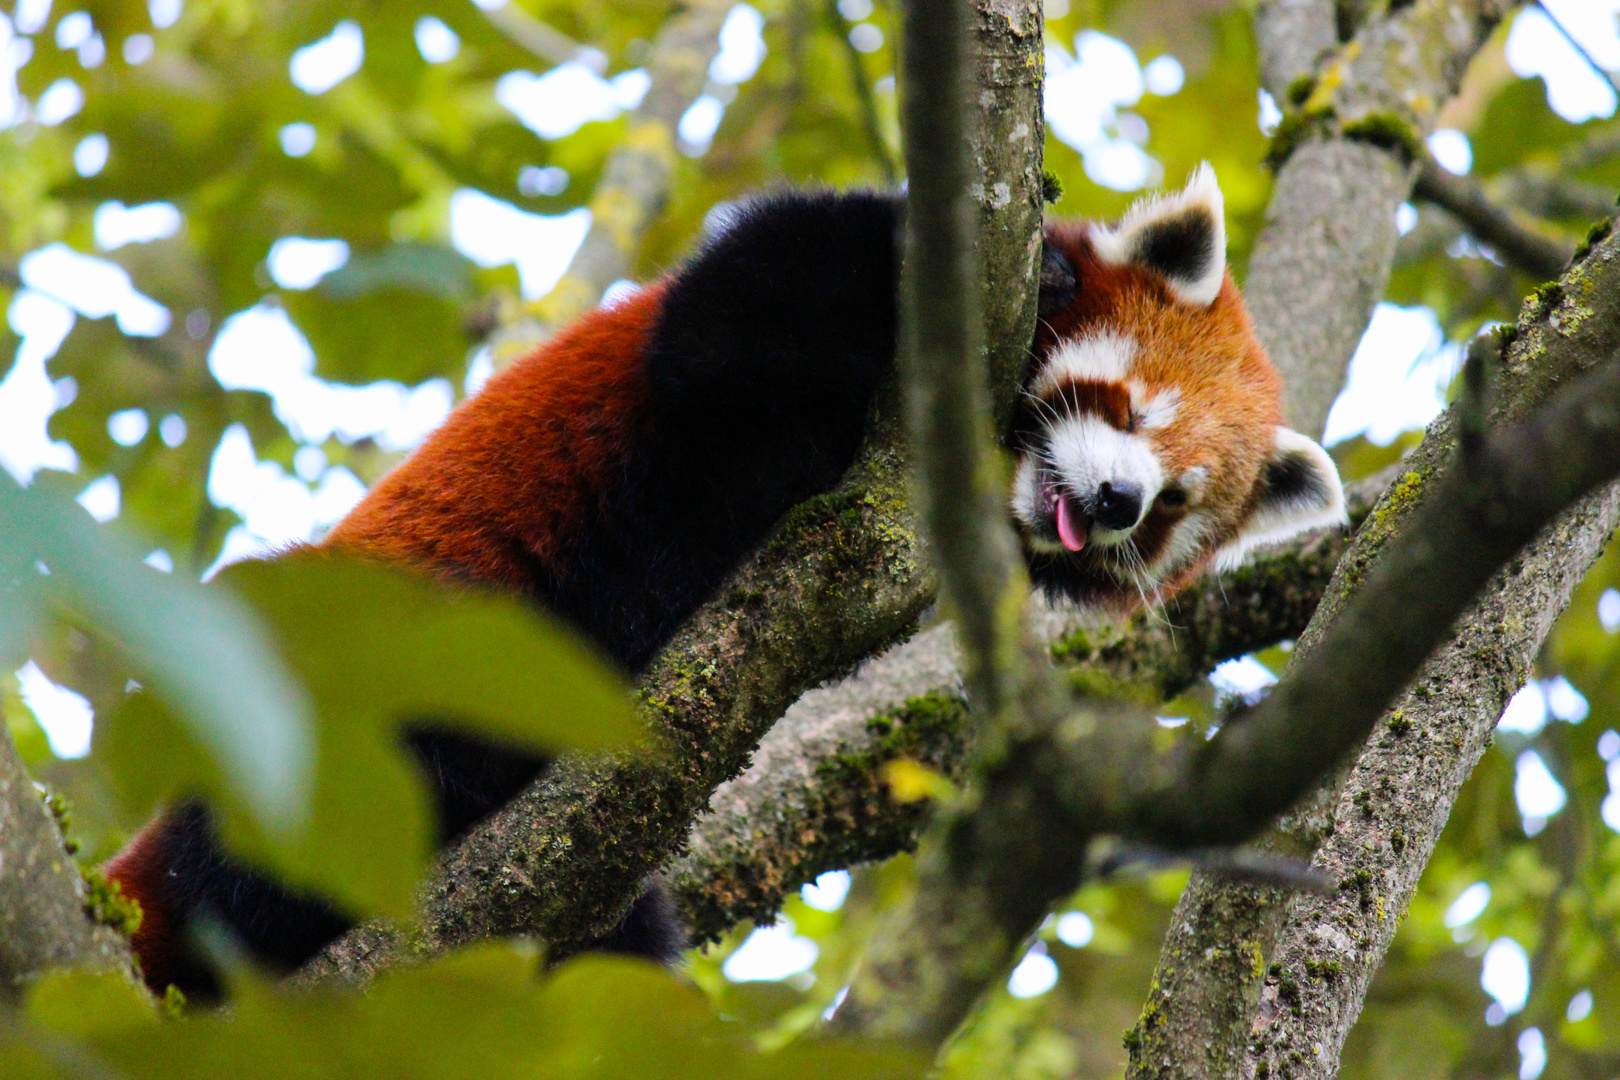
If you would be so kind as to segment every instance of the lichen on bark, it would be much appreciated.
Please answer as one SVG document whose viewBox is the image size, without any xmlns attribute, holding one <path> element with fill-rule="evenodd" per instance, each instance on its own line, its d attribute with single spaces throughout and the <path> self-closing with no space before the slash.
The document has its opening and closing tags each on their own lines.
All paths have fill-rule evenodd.
<svg viewBox="0 0 1620 1080">
<path fill-rule="evenodd" d="M 714 937 L 742 920 L 772 918 L 787 895 L 824 872 L 914 849 L 926 806 L 892 802 L 873 777 L 858 781 L 848 767 L 858 759 L 876 767 L 899 751 L 881 720 L 919 699 L 957 705 L 934 714 L 936 722 L 903 727 L 904 753 L 952 777 L 958 775 L 967 753 L 967 715 L 953 626 L 946 621 L 864 664 L 851 679 L 806 694 L 766 736 L 746 773 L 722 785 L 690 833 L 687 852 L 670 869 L 670 879 L 684 918 L 698 940 Z M 1121 623 L 1080 619 L 1071 611 L 1034 603 L 1030 622 L 1069 681 L 1108 695 L 1160 702 L 1185 688 L 1221 661 L 1297 637 L 1310 617 L 1349 538 L 1333 528 L 1268 551 L 1231 574 L 1203 578 L 1157 613 L 1142 612 Z M 1391 476 L 1387 471 L 1354 486 L 1346 493 L 1353 522 L 1365 516 Z M 847 785 L 827 782 L 832 772 L 849 779 Z"/>
<path fill-rule="evenodd" d="M 0 722 L 0 1007 L 15 1003 L 31 982 L 52 970 L 72 968 L 120 972 L 133 979 L 133 963 L 126 935 L 96 917 L 96 900 L 67 849 L 57 817 L 27 773 L 4 724 Z"/>
<path fill-rule="evenodd" d="M 1337 898 L 1319 900 L 1221 883 L 1196 874 L 1178 905 L 1161 956 L 1152 1009 L 1136 1030 L 1131 1076 L 1252 1076 L 1258 1063 L 1299 1076 L 1332 1076 L 1339 1048 L 1459 787 L 1473 765 L 1506 699 L 1519 686 L 1544 635 L 1615 522 L 1613 491 L 1582 502 L 1495 579 L 1404 698 L 1392 704 L 1407 734 L 1398 736 L 1386 721 L 1359 757 L 1281 821 L 1267 843 L 1279 850 L 1309 856 L 1350 884 Z M 1605 237 L 1555 285 L 1530 297 L 1502 355 L 1489 422 L 1502 425 L 1522 420 L 1557 387 L 1611 357 L 1620 345 L 1620 245 Z M 1455 451 L 1454 416 L 1437 418 L 1397 482 L 1364 524 L 1295 653 L 1306 656 L 1423 502 L 1424 493 L 1445 473 Z M 1259 980 L 1232 966 L 1185 964 L 1177 960 L 1234 939 L 1253 943 L 1280 965 L 1278 975 Z M 1391 818 L 1362 816 L 1357 800 L 1389 802 L 1397 791 L 1412 805 L 1396 851 Z M 1343 979 L 1301 980 L 1306 965 L 1339 964 Z M 1364 895 L 1372 925 L 1356 923 Z"/>
<path fill-rule="evenodd" d="M 1278 103 L 1289 107 L 1277 132 L 1271 158 L 1278 173 L 1265 224 L 1251 257 L 1246 293 L 1258 334 L 1285 377 L 1284 414 L 1293 426 L 1313 436 L 1320 432 L 1351 355 L 1389 278 L 1395 252 L 1395 211 L 1410 194 L 1416 171 L 1414 149 L 1435 126 L 1440 106 L 1454 93 L 1465 67 L 1507 8 L 1496 0 L 1417 0 L 1366 20 L 1301 83 L 1298 24 L 1321 27 L 1324 12 L 1307 18 L 1309 5 L 1278 3 L 1263 5 L 1257 15 L 1263 72 L 1306 89 L 1295 106 L 1286 88 Z M 1319 28 L 1305 48 L 1320 54 Z"/>
</svg>

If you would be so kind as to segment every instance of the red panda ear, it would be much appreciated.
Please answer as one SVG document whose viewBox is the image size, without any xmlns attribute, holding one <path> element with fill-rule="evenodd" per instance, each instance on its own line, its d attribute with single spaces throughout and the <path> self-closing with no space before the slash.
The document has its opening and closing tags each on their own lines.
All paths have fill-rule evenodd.
<svg viewBox="0 0 1620 1080">
<path fill-rule="evenodd" d="M 1216 563 L 1223 570 L 1237 565 L 1255 547 L 1284 540 L 1309 529 L 1347 523 L 1342 486 L 1333 460 L 1317 442 L 1285 426 L 1276 426 L 1273 449 L 1261 469 L 1256 485 L 1258 498 L 1254 512 L 1243 525 L 1237 538 L 1217 552 Z"/>
<path fill-rule="evenodd" d="M 1079 276 L 1068 256 L 1046 242 L 1040 250 L 1040 293 L 1035 309 L 1042 319 L 1046 319 L 1074 303 L 1074 291 L 1079 285 Z"/>
<path fill-rule="evenodd" d="M 1060 251 L 1048 242 L 1043 247 L 1042 267 L 1039 281 L 1038 314 L 1045 318 L 1067 308 L 1074 300 L 1078 284 L 1077 272 L 1072 262 Z"/>
<path fill-rule="evenodd" d="M 1114 228 L 1095 228 L 1091 237 L 1095 251 L 1105 262 L 1142 265 L 1159 273 L 1179 300 L 1202 307 L 1211 304 L 1219 293 L 1225 272 L 1224 202 L 1213 170 L 1206 161 L 1195 169 L 1185 188 L 1178 192 L 1151 197 L 1135 204 Z"/>
</svg>

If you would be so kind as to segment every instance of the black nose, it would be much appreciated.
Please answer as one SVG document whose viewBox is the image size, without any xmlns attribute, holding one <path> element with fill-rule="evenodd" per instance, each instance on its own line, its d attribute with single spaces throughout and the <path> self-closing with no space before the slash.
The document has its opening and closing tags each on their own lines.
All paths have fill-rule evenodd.
<svg viewBox="0 0 1620 1080">
<path fill-rule="evenodd" d="M 1117 530 L 1129 529 L 1137 523 L 1142 505 L 1142 491 L 1134 484 L 1105 482 L 1100 485 L 1096 495 L 1094 517 L 1096 522 L 1106 528 Z"/>
</svg>

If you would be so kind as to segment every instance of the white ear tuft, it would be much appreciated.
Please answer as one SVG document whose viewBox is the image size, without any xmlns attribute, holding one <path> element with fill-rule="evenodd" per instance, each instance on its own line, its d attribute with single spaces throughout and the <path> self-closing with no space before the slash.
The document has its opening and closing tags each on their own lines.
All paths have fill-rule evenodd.
<svg viewBox="0 0 1620 1080">
<path fill-rule="evenodd" d="M 1113 228 L 1096 227 L 1090 235 L 1098 255 L 1106 262 L 1145 265 L 1162 275 L 1177 298 L 1198 306 L 1209 306 L 1219 293 L 1225 273 L 1226 235 L 1224 225 L 1224 201 L 1212 167 L 1205 161 L 1195 169 L 1182 191 L 1140 199 Z"/>
<path fill-rule="evenodd" d="M 1342 486 L 1332 459 L 1318 443 L 1288 427 L 1278 426 L 1275 430 L 1274 449 L 1263 466 L 1258 480 L 1259 496 L 1258 506 L 1236 539 L 1218 551 L 1215 564 L 1222 570 L 1237 566 L 1250 551 L 1262 545 L 1281 541 L 1311 529 L 1348 523 Z"/>
</svg>

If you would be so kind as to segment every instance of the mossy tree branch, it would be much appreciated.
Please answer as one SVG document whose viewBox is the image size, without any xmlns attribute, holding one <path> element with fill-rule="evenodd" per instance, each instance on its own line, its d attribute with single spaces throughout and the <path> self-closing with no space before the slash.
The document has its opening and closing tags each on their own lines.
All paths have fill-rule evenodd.
<svg viewBox="0 0 1620 1080">
<path fill-rule="evenodd" d="M 962 0 L 915 0 L 905 8 L 903 107 L 910 192 L 902 289 L 902 376 L 927 530 L 945 596 L 956 614 L 977 753 L 967 796 L 939 809 L 918 857 L 918 886 L 910 902 L 886 916 L 832 1023 L 838 1031 L 940 1044 L 952 1032 L 990 981 L 1006 968 L 1029 919 L 1024 884 L 1036 867 L 1000 860 L 1005 819 L 995 791 L 975 782 L 993 772 L 1020 727 L 1052 722 L 1059 706 L 1049 667 L 1028 646 L 1021 619 L 1028 588 L 1007 518 L 980 355 L 979 288 L 967 137 L 968 5 Z"/>
<path fill-rule="evenodd" d="M 1278 177 L 1245 291 L 1257 329 L 1285 378 L 1285 413 L 1300 430 L 1319 432 L 1375 304 L 1387 287 L 1395 243 L 1394 212 L 1410 193 L 1414 166 L 1440 107 L 1453 94 L 1466 64 L 1510 5 L 1482 2 L 1459 4 L 1421 2 L 1400 6 L 1362 21 L 1351 38 L 1306 74 L 1295 70 L 1278 101 L 1287 112 L 1273 144 Z M 1279 892 L 1230 885 L 1196 872 L 1179 905 L 1164 944 L 1133 1051 L 1133 1075 L 1239 1076 L 1258 989 L 1249 974 L 1274 943 L 1284 897 Z M 1350 555 L 1359 570 L 1343 566 L 1301 644 L 1304 649 L 1344 601 L 1346 582 L 1359 580 L 1373 549 L 1359 538 Z M 1263 72 L 1280 68 L 1270 50 L 1290 50 L 1287 20 L 1273 24 L 1294 4 L 1263 5 L 1256 20 Z M 1295 809 L 1287 820 L 1316 836 L 1331 823 L 1332 795 L 1320 794 Z M 1274 839 L 1283 852 L 1308 854 L 1315 842 Z M 1181 959 L 1218 943 L 1211 964 L 1188 964 Z"/>
<path fill-rule="evenodd" d="M 1433 659 L 1399 707 L 1402 734 L 1369 742 L 1341 789 L 1324 794 L 1324 818 L 1336 823 L 1332 831 L 1297 828 L 1294 846 L 1320 846 L 1314 862 L 1352 884 L 1348 894 L 1294 900 L 1270 953 L 1280 975 L 1266 986 L 1253 1026 L 1266 1033 L 1257 1050 L 1278 1061 L 1307 1041 L 1324 1049 L 1312 1075 L 1332 1076 L 1345 1037 L 1462 784 L 1482 754 L 1506 700 L 1522 685 L 1546 634 L 1620 518 L 1620 491 L 1612 486 L 1572 509 L 1494 581 L 1447 648 Z M 1620 349 L 1620 275 L 1613 266 L 1620 248 L 1613 236 L 1603 238 L 1555 284 L 1527 300 L 1501 373 L 1495 419 L 1513 420 Z M 1308 960 L 1312 966 L 1335 963 L 1342 974 L 1332 985 L 1301 981 L 1298 1006 L 1269 1015 L 1265 1003 L 1283 977 L 1296 980 Z M 1439 420 L 1412 459 L 1414 472 L 1429 476 L 1439 448 L 1454 439 L 1455 417 Z M 1568 444 L 1562 452 L 1579 455 L 1585 447 Z"/>
<path fill-rule="evenodd" d="M 0 1007 L 15 1003 L 31 981 L 52 970 L 70 968 L 119 971 L 133 978 L 133 962 L 126 936 L 95 919 L 86 881 L 66 848 L 61 828 L 24 767 L 9 732 L 0 723 Z"/>
<path fill-rule="evenodd" d="M 1296 71 L 1277 102 L 1286 111 L 1273 142 L 1272 160 L 1278 172 L 1266 221 L 1251 257 L 1246 293 L 1257 330 L 1285 379 L 1284 413 L 1293 426 L 1314 436 L 1321 431 L 1349 360 L 1388 281 L 1396 243 L 1395 211 L 1409 196 L 1424 137 L 1434 128 L 1440 107 L 1455 92 L 1464 68 L 1510 5 L 1502 0 L 1417 0 L 1367 20 L 1311 73 L 1297 73 L 1298 60 L 1286 63 L 1269 52 L 1262 56 L 1263 71 Z M 1262 7 L 1256 34 L 1266 49 L 1288 48 L 1293 57 L 1290 30 L 1297 5 L 1278 3 Z"/>
<path fill-rule="evenodd" d="M 1398 891 L 1389 897 L 1388 880 L 1416 882 L 1455 796 L 1508 696 L 1519 687 L 1546 632 L 1614 522 L 1597 499 L 1573 513 L 1514 561 L 1514 570 L 1494 579 L 1396 709 L 1418 739 L 1374 739 L 1342 773 L 1285 817 L 1266 844 L 1291 855 L 1308 857 L 1331 834 L 1335 848 L 1363 851 L 1368 885 L 1387 898 L 1383 910 L 1392 919 L 1406 900 Z M 1254 957 L 1281 956 L 1324 922 L 1298 919 L 1283 892 L 1223 884 L 1196 873 L 1172 917 L 1150 997 L 1134 1036 L 1133 1076 L 1252 1076 L 1251 1041 L 1260 1029 L 1279 1021 L 1260 1006 L 1265 983 Z M 1517 422 L 1554 389 L 1620 349 L 1620 277 L 1611 236 L 1527 304 L 1496 382 L 1494 423 Z M 1449 414 L 1439 418 L 1405 464 L 1408 475 L 1395 485 L 1355 539 L 1294 655 L 1309 656 L 1395 537 L 1408 533 L 1416 500 L 1454 455 L 1454 423 Z M 1351 811 L 1351 799 L 1389 800 L 1391 790 L 1410 794 L 1415 803 L 1398 852 L 1391 849 L 1388 828 Z M 1335 1047 L 1359 1009 L 1366 982 L 1345 980 L 1315 989 L 1335 1002 L 1326 1012 L 1345 1022 L 1337 1033 L 1318 1029 L 1304 1043 Z M 1375 934 L 1354 962 L 1374 971 L 1383 955 Z M 1296 1027 L 1281 1053 L 1295 1053 L 1304 1034 Z M 1207 954 L 1208 963 L 1186 964 L 1181 957 Z M 1347 940 L 1335 929 L 1327 940 Z"/>
<path fill-rule="evenodd" d="M 712 939 L 745 918 L 768 923 L 787 895 L 823 872 L 913 849 L 929 808 L 926 802 L 896 803 L 882 780 L 882 767 L 903 756 L 957 778 L 966 764 L 970 728 L 953 625 L 944 622 L 865 664 L 851 679 L 807 693 L 767 735 L 745 774 L 721 786 L 690 834 L 687 852 L 668 872 L 682 914 L 696 941 Z M 1062 678 L 1097 693 L 1161 702 L 1180 692 L 1222 661 L 1294 638 L 1303 630 L 1350 538 L 1334 528 L 1302 537 L 1223 577 L 1209 576 L 1166 603 L 1162 612 L 1141 612 L 1122 625 L 1092 623 L 1037 602 L 1031 616 L 1033 630 L 1049 647 Z M 1348 490 L 1352 522 L 1365 517 L 1393 474 L 1387 470 Z"/>
<path fill-rule="evenodd" d="M 1033 929 L 1044 911 L 1081 882 L 1091 841 L 1107 833 L 1181 850 L 1240 843 L 1314 788 L 1347 752 L 1358 746 L 1490 578 L 1565 509 L 1620 474 L 1620 347 L 1526 416 L 1506 399 L 1487 425 L 1480 391 L 1486 349 L 1475 349 L 1473 386 L 1454 411 L 1456 461 L 1434 456 L 1426 473 L 1412 472 L 1384 500 L 1391 518 L 1408 505 L 1399 531 L 1375 514 L 1358 539 L 1363 572 L 1266 701 L 1224 725 L 1212 740 L 1188 739 L 1166 751 L 1155 750 L 1160 732 L 1147 714 L 1121 705 L 1090 702 L 1065 717 L 1029 706 L 982 757 L 973 792 L 943 814 L 919 860 L 918 892 L 856 975 L 836 1025 L 841 1028 L 938 1043 L 950 1034 L 988 981 L 1005 970 L 1014 944 Z M 1186 1075 L 1147 1043 L 1154 1023 L 1149 1019 L 1137 1030 L 1133 1063 L 1141 1075 Z M 1396 739 L 1410 729 L 1392 722 Z"/>
</svg>

